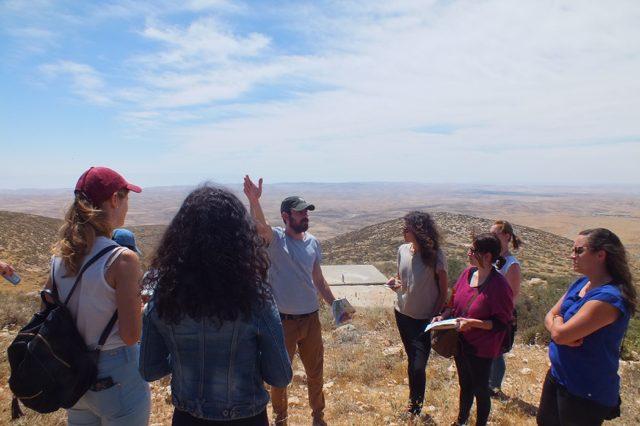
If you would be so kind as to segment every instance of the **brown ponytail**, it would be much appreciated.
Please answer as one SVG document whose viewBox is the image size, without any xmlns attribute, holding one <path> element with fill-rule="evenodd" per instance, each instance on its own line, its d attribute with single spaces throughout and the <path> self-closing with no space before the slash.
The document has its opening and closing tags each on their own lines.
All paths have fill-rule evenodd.
<svg viewBox="0 0 640 426">
<path fill-rule="evenodd" d="M 509 240 L 511 243 L 514 250 L 517 250 L 522 244 L 521 240 L 515 233 L 512 226 L 508 221 L 504 220 L 498 220 L 493 224 L 498 226 L 501 233 L 509 234 Z"/>
</svg>

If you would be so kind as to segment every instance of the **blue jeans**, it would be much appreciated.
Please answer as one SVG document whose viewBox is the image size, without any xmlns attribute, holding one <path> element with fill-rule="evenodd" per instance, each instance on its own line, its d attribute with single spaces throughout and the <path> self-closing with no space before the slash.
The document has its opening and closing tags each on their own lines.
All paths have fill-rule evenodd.
<svg viewBox="0 0 640 426">
<path fill-rule="evenodd" d="M 501 355 L 492 361 L 491 371 L 489 381 L 489 389 L 492 390 L 497 389 L 501 389 L 502 382 L 504 378 L 506 371 L 506 366 L 504 358 L 504 355 Z"/>
<path fill-rule="evenodd" d="M 135 426 L 148 424 L 150 413 L 150 393 L 148 384 L 142 379 L 138 370 L 139 345 L 125 346 L 101 352 L 98 364 L 98 380 L 103 382 L 110 377 L 113 385 L 108 384 L 105 389 L 97 391 L 88 390 L 73 407 L 67 410 L 68 416 L 68 425 L 79 426 Z"/>
</svg>

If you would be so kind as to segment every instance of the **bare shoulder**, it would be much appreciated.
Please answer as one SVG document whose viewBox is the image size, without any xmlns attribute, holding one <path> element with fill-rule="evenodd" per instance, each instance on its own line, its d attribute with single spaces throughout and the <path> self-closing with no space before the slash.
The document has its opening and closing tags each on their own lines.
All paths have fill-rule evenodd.
<svg viewBox="0 0 640 426">
<path fill-rule="evenodd" d="M 118 268 L 127 268 L 134 267 L 139 268 L 140 262 L 139 258 L 137 254 L 131 250 L 127 249 L 122 252 L 114 262 L 113 267 Z"/>
<path fill-rule="evenodd" d="M 116 289 L 120 283 L 132 283 L 136 285 L 142 273 L 138 254 L 128 249 L 122 252 L 114 261 L 107 271 L 105 277 L 110 286 Z"/>
</svg>

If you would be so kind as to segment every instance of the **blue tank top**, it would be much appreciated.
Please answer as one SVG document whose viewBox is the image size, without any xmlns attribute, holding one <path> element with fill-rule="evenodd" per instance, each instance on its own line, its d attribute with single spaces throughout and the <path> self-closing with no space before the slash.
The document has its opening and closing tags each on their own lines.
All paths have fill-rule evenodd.
<svg viewBox="0 0 640 426">
<path fill-rule="evenodd" d="M 620 386 L 620 378 L 618 374 L 619 360 L 619 349 L 630 319 L 629 311 L 622 297 L 621 291 L 618 285 L 608 283 L 586 293 L 584 297 L 579 296 L 580 291 L 588 281 L 588 277 L 581 277 L 571 285 L 560 307 L 560 312 L 566 322 L 570 320 L 586 302 L 593 300 L 603 301 L 612 305 L 621 312 L 621 316 L 614 322 L 585 337 L 582 345 L 578 347 L 559 345 L 552 341 L 549 346 L 549 355 L 552 366 L 551 370 L 553 377 L 573 395 L 596 402 L 605 406 L 612 407 L 617 405 Z"/>
</svg>

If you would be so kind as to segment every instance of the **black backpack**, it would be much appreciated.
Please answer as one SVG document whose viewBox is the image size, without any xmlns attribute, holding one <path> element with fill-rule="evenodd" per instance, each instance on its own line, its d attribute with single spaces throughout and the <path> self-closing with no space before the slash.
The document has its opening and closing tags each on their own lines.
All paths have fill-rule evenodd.
<svg viewBox="0 0 640 426">
<path fill-rule="evenodd" d="M 14 395 L 12 403 L 12 418 L 17 418 L 22 414 L 19 407 L 18 399 L 27 407 L 40 413 L 49 413 L 62 408 L 70 408 L 81 398 L 96 380 L 99 352 L 117 319 L 117 309 L 103 331 L 96 349 L 88 350 L 84 339 L 78 332 L 74 318 L 66 305 L 69 301 L 87 268 L 104 255 L 119 246 L 114 245 L 105 248 L 84 264 L 78 275 L 72 288 L 64 303 L 60 301 L 52 267 L 52 291 L 48 289 L 41 291 L 41 297 L 45 306 L 44 310 L 36 313 L 26 326 L 22 328 L 7 350 L 10 371 L 9 386 Z M 55 302 L 48 302 L 47 295 Z"/>
</svg>

